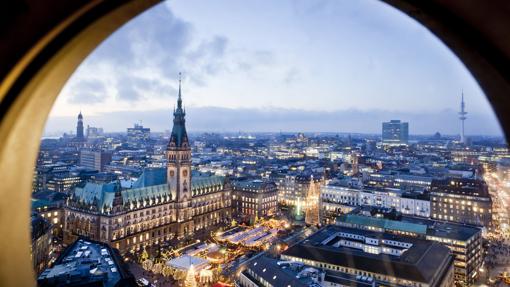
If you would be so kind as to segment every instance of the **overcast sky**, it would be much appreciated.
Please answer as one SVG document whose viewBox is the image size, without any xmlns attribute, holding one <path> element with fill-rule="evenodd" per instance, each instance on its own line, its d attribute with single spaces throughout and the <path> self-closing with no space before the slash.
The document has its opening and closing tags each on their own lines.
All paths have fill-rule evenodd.
<svg viewBox="0 0 510 287">
<path fill-rule="evenodd" d="M 458 134 L 460 124 L 457 118 L 461 92 L 464 91 L 468 115 L 466 130 L 468 134 L 500 135 L 501 131 L 493 112 L 483 93 L 471 75 L 451 51 L 426 29 L 404 14 L 379 1 L 367 0 L 354 1 L 340 0 L 309 1 L 305 0 L 215 1 L 177 0 L 163 3 L 139 16 L 114 33 L 86 59 L 63 89 L 51 113 L 46 130 L 46 134 L 74 130 L 78 111 L 82 111 L 86 125 L 103 127 L 107 131 L 121 131 L 139 121 L 153 130 L 160 131 L 171 129 L 171 114 L 177 95 L 178 72 L 183 72 L 183 98 L 187 111 L 187 126 L 190 131 L 313 131 L 379 133 L 382 121 L 398 118 L 410 122 L 410 134 L 430 134 L 438 131 L 444 134 Z"/>
</svg>

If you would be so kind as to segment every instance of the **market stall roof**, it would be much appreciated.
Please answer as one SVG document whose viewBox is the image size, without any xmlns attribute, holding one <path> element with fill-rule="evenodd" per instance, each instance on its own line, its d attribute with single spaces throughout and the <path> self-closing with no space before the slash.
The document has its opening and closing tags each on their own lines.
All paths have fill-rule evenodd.
<svg viewBox="0 0 510 287">
<path fill-rule="evenodd" d="M 187 270 L 189 269 L 192 264 L 196 270 L 200 270 L 204 268 L 208 265 L 208 261 L 205 259 L 198 257 L 187 255 L 183 255 L 181 256 L 167 261 L 167 266 L 169 266 L 176 269 Z"/>
</svg>

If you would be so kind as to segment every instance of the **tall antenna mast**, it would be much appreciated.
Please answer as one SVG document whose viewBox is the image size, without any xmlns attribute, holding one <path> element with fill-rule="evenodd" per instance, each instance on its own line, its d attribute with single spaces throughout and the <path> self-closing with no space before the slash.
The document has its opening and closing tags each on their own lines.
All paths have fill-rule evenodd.
<svg viewBox="0 0 510 287">
<path fill-rule="evenodd" d="M 465 121 L 467 118 L 467 113 L 465 110 L 465 104 L 464 99 L 463 92 L 462 90 L 461 103 L 461 109 L 459 113 L 459 118 L 461 121 L 461 137 L 460 139 L 461 143 L 465 144 L 466 143 L 465 130 Z"/>
</svg>

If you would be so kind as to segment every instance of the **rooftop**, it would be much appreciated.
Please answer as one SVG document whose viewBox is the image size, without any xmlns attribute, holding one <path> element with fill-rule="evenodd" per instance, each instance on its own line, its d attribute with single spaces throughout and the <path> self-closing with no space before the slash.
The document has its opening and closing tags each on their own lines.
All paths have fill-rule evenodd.
<svg viewBox="0 0 510 287">
<path fill-rule="evenodd" d="M 66 249 L 56 262 L 53 267 L 45 270 L 38 276 L 38 286 L 103 286 L 107 287 L 120 286 L 135 286 L 133 277 L 122 268 L 120 256 L 115 251 L 106 244 L 94 241 L 79 239 Z"/>
<path fill-rule="evenodd" d="M 481 234 L 482 228 L 472 225 L 449 222 L 440 221 L 422 218 L 413 217 L 407 216 L 402 216 L 402 222 L 410 223 L 427 225 L 427 235 L 432 236 L 444 238 L 448 238 L 456 240 L 466 241 L 468 240 L 477 234 Z"/>
<path fill-rule="evenodd" d="M 368 226 L 372 226 L 388 230 L 394 230 L 404 232 L 410 232 L 418 234 L 464 241 L 468 240 L 477 234 L 481 233 L 481 228 L 471 225 L 433 220 L 419 217 L 405 216 L 400 216 L 399 219 L 394 219 L 366 216 L 355 214 L 347 214 L 337 217 L 337 222 L 342 222 L 359 225 Z"/>
<path fill-rule="evenodd" d="M 234 181 L 233 180 L 232 185 L 234 189 L 242 189 L 255 190 L 259 190 L 266 189 L 268 185 L 277 186 L 272 182 L 264 181 L 257 179 L 253 180 L 250 180 Z"/>
<path fill-rule="evenodd" d="M 106 183 L 88 182 L 82 187 L 77 187 L 71 197 L 72 200 L 87 207 L 92 206 L 97 210 L 103 212 L 108 212 L 112 209 L 116 196 L 120 196 L 123 200 L 118 202 L 124 206 L 131 203 L 135 206 L 140 202 L 146 200 L 150 202 L 154 199 L 158 199 L 159 202 L 173 200 L 175 196 L 169 188 L 167 182 L 166 168 L 147 168 L 132 186 L 132 188 L 122 189 L 119 181 Z M 191 185 L 192 186 L 193 196 L 222 189 L 225 182 L 225 177 L 197 173 L 193 173 Z"/>
<path fill-rule="evenodd" d="M 353 214 L 345 214 L 347 215 L 342 215 L 337 218 L 337 221 L 353 224 L 366 226 L 370 226 L 380 228 L 387 230 L 395 230 L 403 232 L 409 232 L 426 235 L 427 231 L 427 226 L 422 224 L 413 223 L 387 219 L 383 218 L 365 216 Z"/>
<path fill-rule="evenodd" d="M 257 276 L 262 278 L 272 286 L 313 287 L 326 285 L 325 282 L 337 284 L 340 286 L 346 286 L 369 287 L 382 285 L 384 284 L 369 276 L 357 276 L 337 271 L 329 271 L 325 272 L 321 270 L 305 265 L 299 262 L 278 260 L 265 256 L 261 256 L 250 262 L 243 274 L 247 277 L 254 281 L 259 281 L 250 274 L 249 270 Z"/>
<path fill-rule="evenodd" d="M 204 268 L 209 265 L 207 260 L 202 258 L 185 254 L 176 258 L 167 261 L 166 265 L 172 267 L 176 269 L 184 270 L 188 270 L 192 265 L 194 266 L 195 270 L 200 270 Z"/>
<path fill-rule="evenodd" d="M 309 276 L 297 276 L 300 272 L 303 266 L 301 263 L 301 268 L 295 268 L 290 264 L 288 263 L 284 265 L 279 263 L 285 262 L 263 256 L 261 256 L 254 260 L 246 267 L 254 273 L 262 278 L 273 286 L 286 286 L 299 287 L 320 286 Z M 242 273 L 251 279 L 251 276 L 247 270 Z M 319 274 L 319 270 L 313 268 L 309 268 L 311 273 L 313 269 Z"/>
<path fill-rule="evenodd" d="M 449 249 L 445 246 L 436 242 L 403 237 L 382 233 L 330 225 L 322 229 L 303 241 L 291 247 L 282 254 L 282 255 L 300 258 L 363 270 L 372 273 L 385 274 L 412 281 L 429 283 L 434 281 L 443 270 L 445 263 L 451 262 L 452 258 Z M 339 232 L 344 232 L 363 235 L 371 238 L 402 241 L 413 245 L 403 252 L 401 256 L 396 256 L 385 254 L 373 254 L 356 249 L 342 246 L 337 247 L 332 244 L 321 244 Z"/>
</svg>

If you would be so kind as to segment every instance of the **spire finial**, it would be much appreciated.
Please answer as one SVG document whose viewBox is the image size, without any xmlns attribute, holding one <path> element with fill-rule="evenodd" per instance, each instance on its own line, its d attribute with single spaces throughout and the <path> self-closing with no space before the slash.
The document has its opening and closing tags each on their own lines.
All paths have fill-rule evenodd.
<svg viewBox="0 0 510 287">
<path fill-rule="evenodd" d="M 181 91 L 181 81 L 182 75 L 180 71 L 179 73 L 179 84 L 178 99 L 178 108 L 181 108 L 182 104 Z"/>
</svg>

